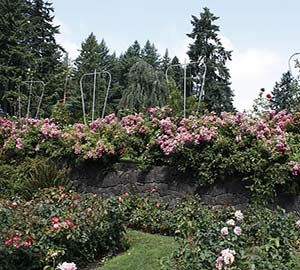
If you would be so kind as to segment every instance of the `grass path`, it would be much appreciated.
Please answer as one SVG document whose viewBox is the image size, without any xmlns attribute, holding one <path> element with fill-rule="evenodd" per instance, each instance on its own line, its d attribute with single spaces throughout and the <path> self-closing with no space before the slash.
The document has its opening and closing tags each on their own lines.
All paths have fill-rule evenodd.
<svg viewBox="0 0 300 270">
<path fill-rule="evenodd" d="M 102 267 L 95 269 L 96 270 L 158 270 L 160 267 L 160 260 L 165 257 L 169 256 L 174 251 L 176 247 L 176 243 L 173 237 L 162 236 L 158 235 L 153 235 L 140 232 L 136 231 L 128 231 L 127 235 L 129 240 L 130 248 L 126 252 L 107 261 Z"/>
</svg>

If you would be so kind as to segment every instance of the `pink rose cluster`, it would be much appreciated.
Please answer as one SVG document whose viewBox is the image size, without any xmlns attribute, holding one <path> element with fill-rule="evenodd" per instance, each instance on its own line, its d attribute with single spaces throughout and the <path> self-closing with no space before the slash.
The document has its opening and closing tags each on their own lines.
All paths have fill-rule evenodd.
<svg viewBox="0 0 300 270">
<path fill-rule="evenodd" d="M 157 143 L 165 155 L 169 155 L 175 152 L 178 148 L 183 147 L 191 143 L 197 145 L 203 142 L 207 143 L 211 141 L 218 134 L 217 127 L 208 127 L 202 124 L 194 117 L 190 117 L 190 118 L 182 120 L 178 126 L 169 118 L 164 119 L 159 122 L 161 130 L 161 135 L 157 139 Z"/>
<path fill-rule="evenodd" d="M 46 119 L 45 119 L 43 124 L 40 129 L 42 134 L 47 138 L 55 138 L 59 136 L 61 132 L 56 124 L 52 123 L 51 122 L 48 118 Z"/>
<path fill-rule="evenodd" d="M 57 230 L 61 229 L 66 230 L 74 230 L 76 229 L 76 225 L 74 225 L 72 221 L 69 219 L 64 220 L 60 222 L 59 223 L 59 218 L 55 216 L 51 218 L 52 228 L 53 230 Z"/>
<path fill-rule="evenodd" d="M 84 154 L 83 158 L 86 159 L 98 159 L 102 158 L 105 154 L 114 154 L 114 150 L 113 148 L 106 145 L 105 144 L 105 143 L 100 140 L 96 143 L 96 146 L 90 150 L 89 150 Z M 81 151 L 79 146 L 76 147 L 78 148 L 74 148 L 74 152 L 75 154 L 78 153 L 78 155 Z"/>
<path fill-rule="evenodd" d="M 219 256 L 216 261 L 215 266 L 216 269 L 219 270 L 223 270 L 230 269 L 235 259 L 236 252 L 233 250 L 227 249 L 223 249 L 225 250 L 222 250 Z"/>
<path fill-rule="evenodd" d="M 221 229 L 221 232 L 222 236 L 227 237 L 230 233 L 230 228 L 233 228 L 233 233 L 238 236 L 242 235 L 242 230 L 240 226 L 237 225 L 237 223 L 241 223 L 244 219 L 244 215 L 243 215 L 242 211 L 238 210 L 234 212 L 234 217 L 235 219 L 232 218 L 226 221 L 226 226 Z M 222 253 L 218 256 L 218 257 L 215 263 L 215 268 L 219 270 L 223 270 L 230 269 L 230 268 L 233 263 L 235 259 L 236 252 L 234 250 L 226 249 L 220 252 Z"/>
<path fill-rule="evenodd" d="M 145 120 L 144 122 L 143 114 L 141 113 L 137 114 L 130 115 L 123 117 L 121 121 L 120 120 L 121 127 L 126 131 L 124 132 L 128 135 L 132 135 L 136 133 L 140 133 L 144 134 L 146 131 L 146 130 L 143 124 L 144 124 Z"/>
<path fill-rule="evenodd" d="M 106 116 L 102 120 L 101 118 L 97 119 L 89 124 L 89 126 L 92 132 L 96 132 L 98 129 L 106 124 L 113 124 L 117 123 L 117 119 L 118 120 L 115 114 L 114 113 Z"/>
<path fill-rule="evenodd" d="M 296 176 L 299 174 L 300 168 L 300 162 L 291 161 L 287 164 L 290 166 L 290 170 L 293 175 Z"/>
<path fill-rule="evenodd" d="M 34 242 L 34 237 L 30 236 L 24 241 L 22 238 L 16 235 L 17 236 L 12 237 L 7 239 L 4 244 L 7 246 L 13 245 L 12 246 L 15 248 L 20 248 L 22 245 L 25 248 L 27 248 L 31 246 Z"/>
</svg>

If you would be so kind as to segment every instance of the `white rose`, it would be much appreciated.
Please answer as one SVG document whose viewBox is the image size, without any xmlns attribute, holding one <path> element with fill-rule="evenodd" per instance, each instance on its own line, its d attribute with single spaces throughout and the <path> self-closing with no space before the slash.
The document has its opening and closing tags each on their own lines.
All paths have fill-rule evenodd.
<svg viewBox="0 0 300 270">
<path fill-rule="evenodd" d="M 239 236 L 240 234 L 241 236 L 242 230 L 239 226 L 238 226 L 237 225 L 234 229 L 234 233 Z"/>
<path fill-rule="evenodd" d="M 223 227 L 221 230 L 221 234 L 224 235 L 228 235 L 229 234 L 228 227 Z"/>
<path fill-rule="evenodd" d="M 225 223 L 230 226 L 235 226 L 235 221 L 232 219 L 229 220 Z"/>
<path fill-rule="evenodd" d="M 243 213 L 239 210 L 237 210 L 234 215 L 238 221 L 242 221 L 244 218 Z"/>
<path fill-rule="evenodd" d="M 234 261 L 234 255 L 230 253 L 226 253 L 223 257 L 224 257 L 224 263 L 227 265 L 231 265 Z"/>
<path fill-rule="evenodd" d="M 234 250 L 226 249 L 222 251 L 221 254 L 224 259 L 224 263 L 227 265 L 231 265 L 234 261 L 234 255 L 236 255 L 236 252 Z"/>
</svg>

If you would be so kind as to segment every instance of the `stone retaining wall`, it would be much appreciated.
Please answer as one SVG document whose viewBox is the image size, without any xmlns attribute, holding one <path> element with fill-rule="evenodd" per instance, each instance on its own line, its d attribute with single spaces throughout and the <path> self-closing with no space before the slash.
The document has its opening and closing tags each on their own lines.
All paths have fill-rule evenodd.
<svg viewBox="0 0 300 270">
<path fill-rule="evenodd" d="M 114 166 L 113 170 L 104 175 L 95 164 L 87 163 L 73 168 L 71 174 L 71 178 L 80 191 L 89 193 L 93 193 L 106 196 L 117 195 L 121 195 L 127 192 L 133 192 L 140 195 L 144 195 L 155 189 L 162 199 L 169 201 L 175 200 L 185 195 L 198 194 L 204 203 L 214 207 L 229 206 L 234 206 L 239 209 L 245 208 L 249 202 L 250 193 L 245 187 L 243 182 L 238 179 L 223 179 L 208 187 L 201 188 L 197 188 L 190 176 L 184 175 L 180 173 L 174 168 L 163 166 L 155 166 L 145 172 L 140 171 L 134 164 L 121 163 Z M 283 194 L 278 197 L 278 204 L 289 211 L 292 210 L 300 211 L 300 197 Z"/>
</svg>

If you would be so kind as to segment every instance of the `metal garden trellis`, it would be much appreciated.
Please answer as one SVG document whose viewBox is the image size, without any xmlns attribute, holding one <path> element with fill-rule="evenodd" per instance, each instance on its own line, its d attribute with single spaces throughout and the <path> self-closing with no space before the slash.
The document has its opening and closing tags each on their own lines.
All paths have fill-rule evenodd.
<svg viewBox="0 0 300 270">
<path fill-rule="evenodd" d="M 108 96 L 111 84 L 112 77 L 110 72 L 106 71 L 102 71 L 98 72 L 96 70 L 92 73 L 87 73 L 83 75 L 82 76 L 80 80 L 80 87 L 82 103 L 83 116 L 84 120 L 84 124 L 87 125 L 87 123 L 85 107 L 84 95 L 82 83 L 83 82 L 83 78 L 87 76 L 94 76 L 93 85 L 93 90 L 92 109 L 92 121 L 94 121 L 95 108 L 96 90 L 96 85 L 97 75 L 106 74 L 109 76 L 109 80 L 108 85 L 105 96 L 103 108 L 101 118 L 103 118 L 105 114 L 105 110 L 106 110 Z"/>
<path fill-rule="evenodd" d="M 18 94 L 19 112 L 19 116 L 20 120 L 22 116 L 21 113 L 21 90 L 20 88 L 22 84 L 29 84 L 29 90 L 28 101 L 27 105 L 26 118 L 29 118 L 31 104 L 32 92 L 33 88 L 33 84 L 38 84 L 42 85 L 42 92 L 39 98 L 36 115 L 35 117 L 37 118 L 39 113 L 40 108 L 44 94 L 45 88 L 45 83 L 42 81 L 36 80 L 38 81 L 31 80 L 29 81 L 21 81 L 18 88 Z"/>
<path fill-rule="evenodd" d="M 293 76 L 292 70 L 291 61 L 292 60 L 294 56 L 299 55 L 300 55 L 300 52 L 295 52 L 297 53 L 293 53 L 289 58 L 288 62 L 289 70 L 292 76 Z"/>
<path fill-rule="evenodd" d="M 198 98 L 199 99 L 198 104 L 198 109 L 199 111 L 199 106 L 201 99 L 204 95 L 205 77 L 206 77 L 207 67 L 204 61 L 205 57 L 201 58 L 198 60 L 200 61 L 187 63 L 185 59 L 183 64 L 176 64 L 168 66 L 165 73 L 166 81 L 169 82 L 168 77 L 168 72 L 170 68 L 178 66 L 182 67 L 184 71 L 184 107 L 183 109 L 184 113 L 184 118 L 186 118 L 186 83 L 187 85 L 186 78 L 186 74 L 187 68 L 189 65 L 193 65 L 197 64 L 200 68 L 202 66 L 204 67 L 204 71 L 202 75 L 202 81 L 200 90 Z"/>
</svg>

